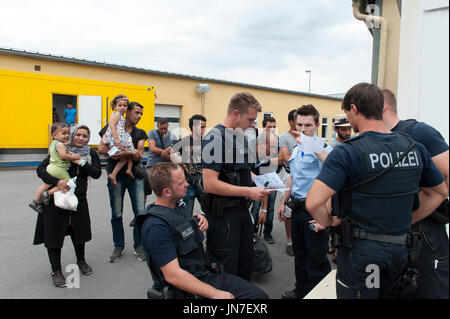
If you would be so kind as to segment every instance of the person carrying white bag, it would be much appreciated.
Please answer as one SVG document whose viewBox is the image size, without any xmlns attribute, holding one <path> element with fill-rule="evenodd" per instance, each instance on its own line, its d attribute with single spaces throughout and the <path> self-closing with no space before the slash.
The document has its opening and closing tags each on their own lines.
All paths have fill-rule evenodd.
<svg viewBox="0 0 450 319">
<path fill-rule="evenodd" d="M 49 157 L 43 160 L 36 170 L 37 174 L 45 183 L 56 186 L 65 194 L 54 195 L 54 200 L 49 201 L 49 206 L 43 206 L 43 212 L 38 214 L 33 244 L 38 245 L 43 243 L 47 250 L 52 272 L 51 277 L 56 287 L 66 287 L 66 283 L 61 265 L 61 249 L 63 245 L 65 236 L 70 235 L 74 247 L 77 263 L 81 274 L 88 275 L 92 273 L 92 269 L 85 261 L 85 243 L 92 239 L 91 224 L 87 197 L 88 183 L 89 178 L 98 179 L 101 175 L 101 165 L 97 152 L 89 147 L 90 130 L 86 125 L 76 125 L 71 134 L 69 151 L 81 156 L 80 162 L 72 164 L 68 171 L 71 181 L 55 178 L 47 172 L 46 168 L 49 163 Z"/>
</svg>

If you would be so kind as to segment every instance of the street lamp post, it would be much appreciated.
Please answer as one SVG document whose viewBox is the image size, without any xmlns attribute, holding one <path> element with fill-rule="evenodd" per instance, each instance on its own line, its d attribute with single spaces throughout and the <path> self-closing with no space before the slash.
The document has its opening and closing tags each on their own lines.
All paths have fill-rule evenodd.
<svg viewBox="0 0 450 319">
<path fill-rule="evenodd" d="M 211 88 L 208 84 L 204 83 L 203 83 L 196 85 L 196 91 L 201 94 L 201 113 L 204 117 L 205 115 L 205 93 L 209 92 L 211 89 Z"/>
<path fill-rule="evenodd" d="M 309 88 L 308 92 L 311 93 L 311 70 L 307 70 L 304 72 L 309 74 Z"/>
</svg>

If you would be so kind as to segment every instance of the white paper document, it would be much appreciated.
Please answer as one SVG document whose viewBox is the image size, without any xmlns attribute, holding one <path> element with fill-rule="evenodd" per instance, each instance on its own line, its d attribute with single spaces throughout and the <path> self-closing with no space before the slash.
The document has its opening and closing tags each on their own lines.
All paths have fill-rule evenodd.
<svg viewBox="0 0 450 319">
<path fill-rule="evenodd" d="M 255 176 L 252 178 L 257 187 L 261 187 L 265 188 L 269 191 L 278 191 L 283 192 L 287 190 L 288 190 L 283 183 L 279 177 L 275 172 L 271 172 L 273 173 L 269 173 Z"/>
<path fill-rule="evenodd" d="M 324 148 L 325 138 L 321 138 L 314 135 L 313 137 L 302 134 L 300 139 L 301 143 L 299 145 L 299 150 L 300 150 L 306 153 L 320 153 L 322 152 Z"/>
</svg>

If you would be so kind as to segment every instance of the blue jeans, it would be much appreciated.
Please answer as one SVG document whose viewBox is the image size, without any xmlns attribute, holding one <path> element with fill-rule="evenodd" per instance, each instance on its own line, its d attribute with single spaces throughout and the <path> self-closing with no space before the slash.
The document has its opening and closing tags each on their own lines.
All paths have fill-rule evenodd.
<svg viewBox="0 0 450 319">
<path fill-rule="evenodd" d="M 107 185 L 109 194 L 111 211 L 112 212 L 111 219 L 114 247 L 125 247 L 123 222 L 122 216 L 123 214 L 123 201 L 126 189 L 131 199 L 132 209 L 135 217 L 145 209 L 144 183 L 142 179 L 132 179 L 124 174 L 122 175 L 118 175 L 116 179 L 118 186 L 117 188 L 112 185 L 109 180 Z M 142 245 L 142 240 L 136 226 L 133 230 L 134 245 L 132 246 L 135 248 Z"/>
<path fill-rule="evenodd" d="M 185 202 L 188 209 L 191 213 L 192 215 L 194 206 L 195 200 L 196 197 L 199 202 L 200 202 L 200 194 L 196 187 L 193 185 L 189 184 L 186 195 L 185 196 L 183 199 L 184 203 Z"/>
</svg>

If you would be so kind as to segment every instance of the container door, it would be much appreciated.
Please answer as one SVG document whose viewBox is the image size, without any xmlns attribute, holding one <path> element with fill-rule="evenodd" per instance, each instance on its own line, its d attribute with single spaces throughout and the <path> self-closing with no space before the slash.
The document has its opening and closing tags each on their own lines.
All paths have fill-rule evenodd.
<svg viewBox="0 0 450 319">
<path fill-rule="evenodd" d="M 89 96 L 79 95 L 78 98 L 78 123 L 88 126 L 90 130 L 91 134 L 90 138 L 89 145 L 100 145 L 100 137 L 98 133 L 101 129 L 101 106 L 102 96 Z"/>
</svg>

